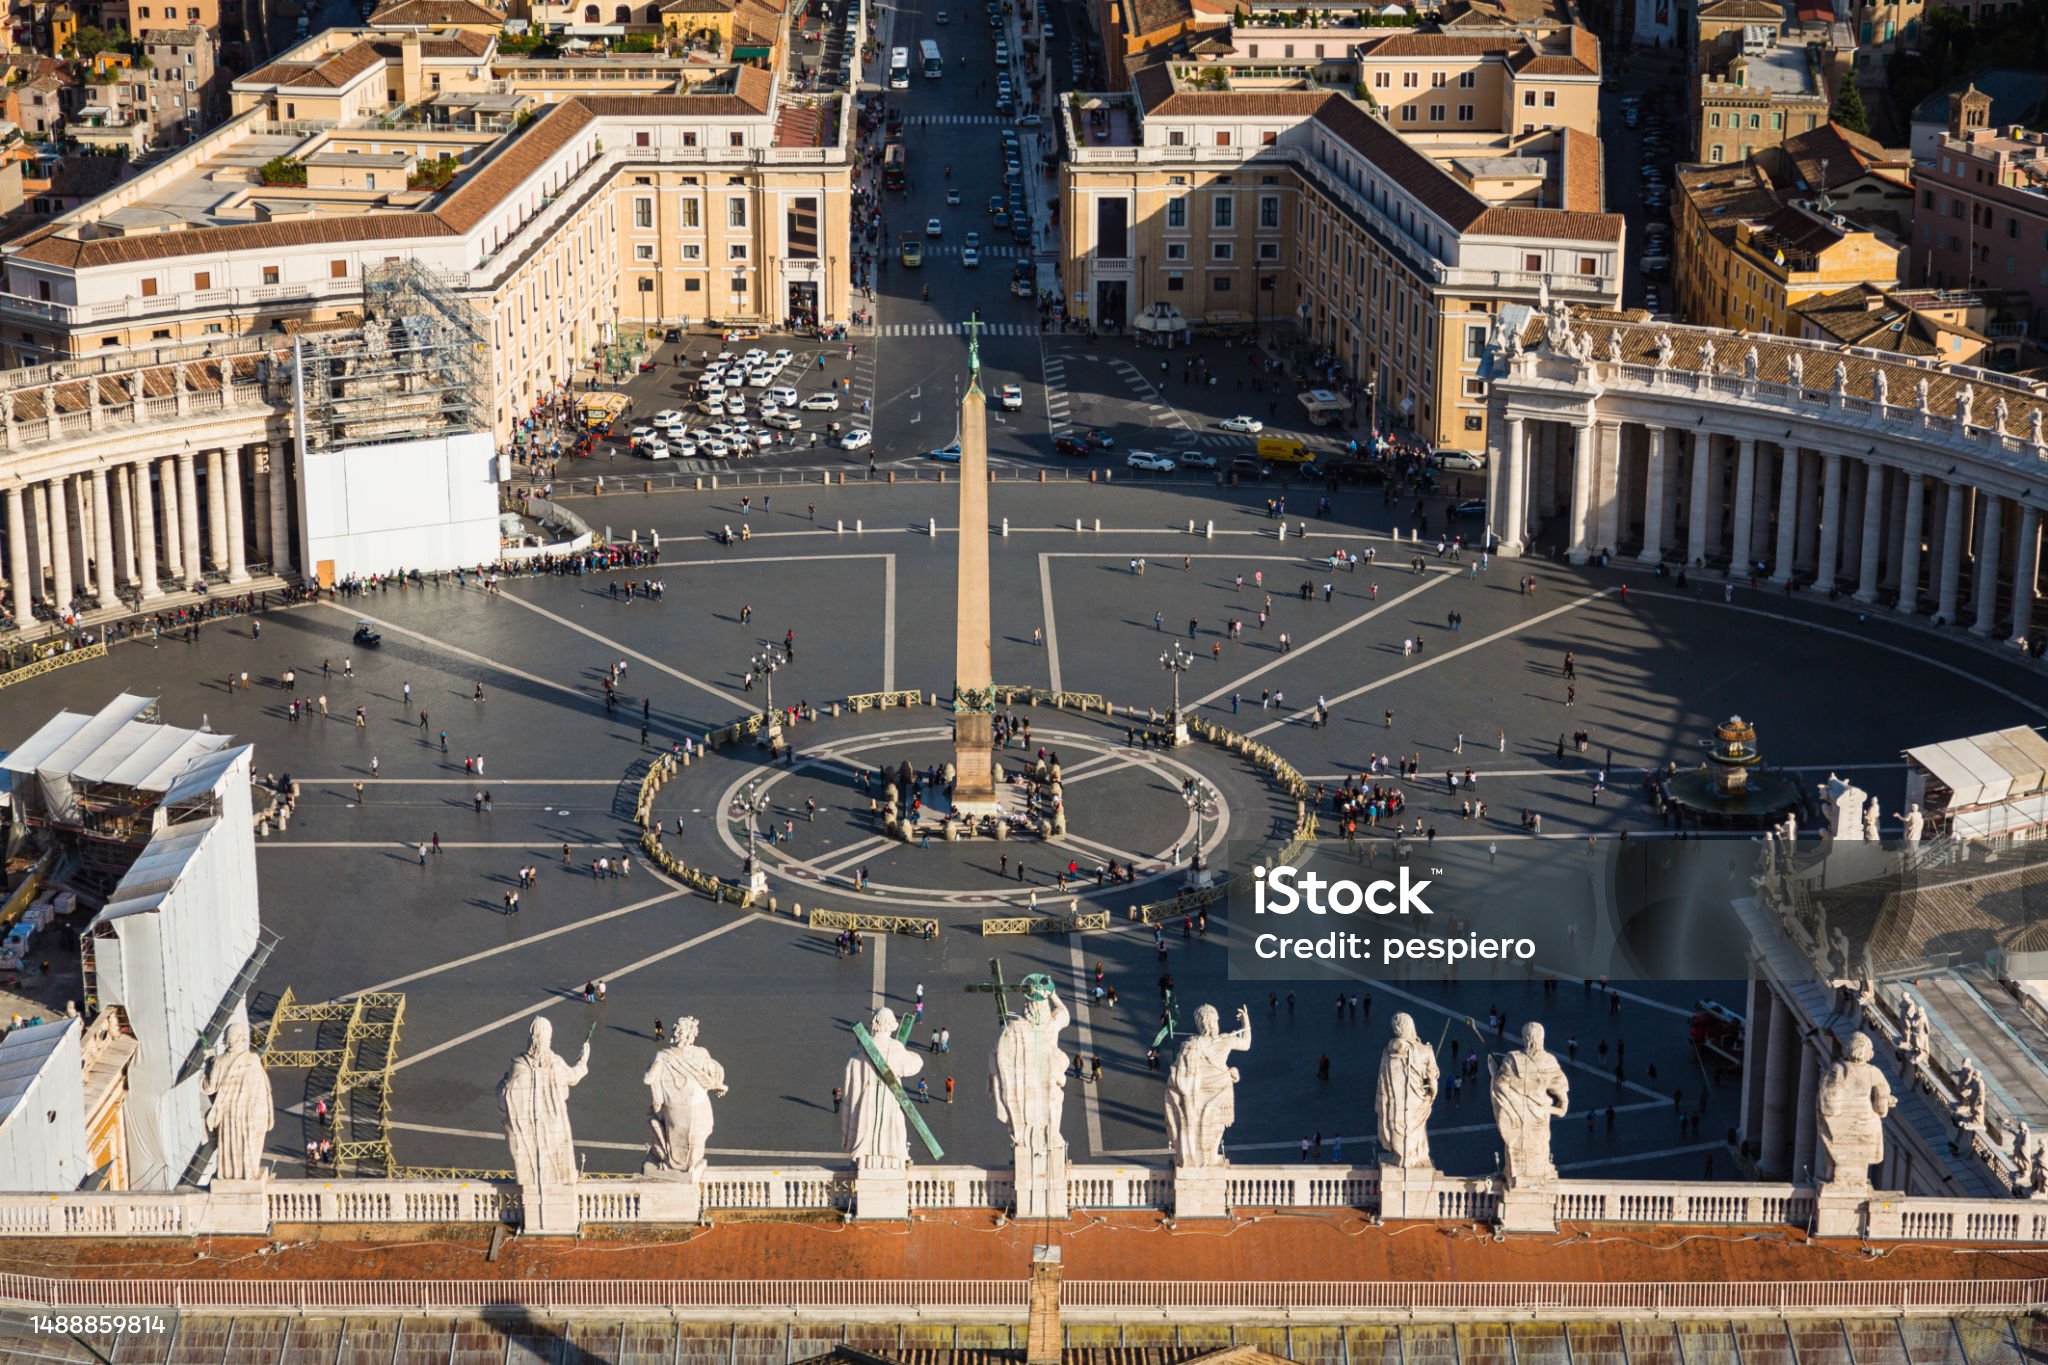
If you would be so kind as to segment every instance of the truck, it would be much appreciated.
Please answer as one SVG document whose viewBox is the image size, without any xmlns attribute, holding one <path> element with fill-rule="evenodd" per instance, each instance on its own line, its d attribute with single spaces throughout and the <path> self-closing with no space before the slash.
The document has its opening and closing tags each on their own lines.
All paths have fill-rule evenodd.
<svg viewBox="0 0 2048 1365">
<path fill-rule="evenodd" d="M 1305 464 L 1312 461 L 1313 455 L 1302 441 L 1297 438 L 1282 436 L 1260 437 L 1256 443 L 1256 453 L 1259 459 L 1274 463 L 1291 464 Z"/>
</svg>

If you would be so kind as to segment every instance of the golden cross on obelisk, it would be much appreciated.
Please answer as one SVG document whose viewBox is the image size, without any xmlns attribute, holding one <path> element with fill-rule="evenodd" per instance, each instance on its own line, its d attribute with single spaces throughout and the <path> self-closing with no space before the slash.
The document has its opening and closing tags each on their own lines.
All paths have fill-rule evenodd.
<svg viewBox="0 0 2048 1365">
<path fill-rule="evenodd" d="M 994 781 L 992 724 L 994 705 L 992 679 L 988 525 L 988 480 L 985 396 L 979 384 L 978 331 L 985 325 L 976 313 L 963 326 L 969 338 L 970 379 L 960 407 L 960 462 L 959 539 L 955 579 L 957 594 L 954 718 L 955 784 L 951 802 L 954 813 L 970 818 L 998 813 Z"/>
</svg>

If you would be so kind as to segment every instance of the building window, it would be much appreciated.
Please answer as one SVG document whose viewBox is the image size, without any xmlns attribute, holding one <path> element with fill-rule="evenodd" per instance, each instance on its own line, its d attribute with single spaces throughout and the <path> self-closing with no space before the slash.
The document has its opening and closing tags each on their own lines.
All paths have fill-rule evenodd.
<svg viewBox="0 0 2048 1365">
<path fill-rule="evenodd" d="M 206 291 L 211 289 L 210 272 L 195 272 L 194 279 L 194 291 Z"/>
<path fill-rule="evenodd" d="M 1377 72 L 1374 76 L 1374 87 L 1380 89 L 1386 89 L 1391 87 L 1391 74 L 1386 72 Z"/>
<path fill-rule="evenodd" d="M 687 130 L 682 133 L 682 146 L 694 148 L 698 145 L 698 136 L 696 130 Z"/>
<path fill-rule="evenodd" d="M 1232 287 L 1232 275 L 1226 273 L 1212 276 L 1211 287 L 1214 292 L 1229 292 Z"/>
<path fill-rule="evenodd" d="M 1232 260 L 1234 255 L 1234 244 L 1230 242 L 1218 242 L 1212 244 L 1212 260 L 1221 262 Z"/>
<path fill-rule="evenodd" d="M 633 224 L 636 229 L 648 230 L 654 228 L 654 200 L 650 197 L 636 197 L 633 201 Z"/>
<path fill-rule="evenodd" d="M 348 265 L 346 260 L 336 259 L 330 261 L 330 279 L 346 279 L 348 275 Z"/>
<path fill-rule="evenodd" d="M 1536 106 L 1536 92 L 1532 90 L 1524 92 L 1524 106 L 1532 108 Z"/>
<path fill-rule="evenodd" d="M 1402 89 L 1414 89 L 1419 87 L 1419 72 L 1402 72 Z"/>
<path fill-rule="evenodd" d="M 745 262 L 748 258 L 748 246 L 744 243 L 729 243 L 728 248 L 728 261 L 733 262 Z"/>
<path fill-rule="evenodd" d="M 1184 196 L 1177 196 L 1167 201 L 1166 210 L 1166 226 L 1170 229 L 1184 229 L 1187 225 L 1186 200 Z"/>
<path fill-rule="evenodd" d="M 1483 399 L 1486 394 L 1486 385 L 1483 379 L 1467 377 L 1462 382 L 1463 397 L 1470 399 Z"/>
<path fill-rule="evenodd" d="M 653 244 L 643 244 L 634 245 L 634 260 L 642 262 L 653 262 L 655 251 Z"/>
<path fill-rule="evenodd" d="M 747 200 L 742 196 L 734 196 L 728 199 L 728 227 L 744 229 L 748 225 Z"/>
<path fill-rule="evenodd" d="M 1724 154 L 1724 148 L 1720 143 L 1715 143 L 1709 149 L 1709 161 L 1713 163 L 1722 163 Z"/>
<path fill-rule="evenodd" d="M 1446 73 L 1440 72 L 1433 72 L 1431 75 L 1431 88 L 1441 88 L 1447 83 L 1447 77 Z"/>
<path fill-rule="evenodd" d="M 1277 261 L 1279 257 L 1279 244 L 1275 242 L 1261 242 L 1258 248 L 1258 256 L 1261 261 Z"/>
<path fill-rule="evenodd" d="M 701 261 L 703 248 L 700 243 L 687 243 L 680 246 L 680 259 L 687 262 L 694 262 Z"/>
<path fill-rule="evenodd" d="M 1459 73 L 1458 80 L 1458 87 L 1467 89 L 1476 88 L 1476 78 L 1475 73 L 1468 71 Z"/>
<path fill-rule="evenodd" d="M 701 280 L 694 278 L 690 278 L 683 281 L 683 291 L 686 293 L 696 293 L 701 292 Z"/>
<path fill-rule="evenodd" d="M 1759 129 L 1761 126 L 1761 118 L 1759 114 L 1753 113 L 1749 115 L 1748 125 L 1750 129 Z"/>
<path fill-rule="evenodd" d="M 1429 117 L 1431 122 L 1441 122 L 1445 120 L 1446 106 L 1439 104 L 1434 104 L 1429 107 Z"/>
<path fill-rule="evenodd" d="M 1168 132 L 1168 145 L 1175 147 L 1185 146 L 1185 131 L 1178 129 L 1173 129 Z"/>
<path fill-rule="evenodd" d="M 1171 242 L 1166 244 L 1166 259 L 1171 262 L 1186 261 L 1188 252 L 1188 245 L 1184 242 Z"/>
<path fill-rule="evenodd" d="M 1212 226 L 1219 230 L 1228 230 L 1234 228 L 1234 200 L 1229 194 L 1215 196 L 1212 202 Z"/>
<path fill-rule="evenodd" d="M 280 267 L 273 265 L 261 266 L 261 283 L 265 285 L 275 285 L 280 283 Z"/>
<path fill-rule="evenodd" d="M 647 130 L 635 130 L 635 146 L 643 148 L 651 146 L 651 133 Z"/>
<path fill-rule="evenodd" d="M 1473 121 L 1475 116 L 1475 109 L 1473 105 L 1463 104 L 1458 106 L 1458 122 L 1469 123 Z"/>
<path fill-rule="evenodd" d="M 1267 130 L 1261 133 L 1261 145 L 1270 146 L 1277 145 L 1277 133 L 1272 130 Z M 1274 178 L 1268 177 L 1264 183 L 1271 183 Z"/>
<path fill-rule="evenodd" d="M 744 274 L 735 274 L 732 278 L 731 292 L 736 295 L 745 295 L 748 291 L 748 280 Z"/>
<path fill-rule="evenodd" d="M 1556 92 L 1552 90 L 1547 90 L 1543 92 L 1543 98 L 1542 103 L 1544 108 L 1554 108 L 1556 105 Z"/>
<path fill-rule="evenodd" d="M 1580 257 L 1579 262 L 1579 273 L 1583 276 L 1593 276 L 1598 274 L 1598 259 L 1593 257 Z"/>
<path fill-rule="evenodd" d="M 687 198 L 680 201 L 680 226 L 685 229 L 698 229 L 700 225 L 700 205 L 698 199 Z"/>
<path fill-rule="evenodd" d="M 141 297 L 152 298 L 158 296 L 158 281 L 153 278 L 146 278 L 141 281 Z"/>
<path fill-rule="evenodd" d="M 1543 268 L 1543 257 L 1538 253 L 1526 253 L 1524 257 L 1524 270 L 1530 272 L 1541 272 Z"/>
<path fill-rule="evenodd" d="M 1169 292 L 1182 292 L 1184 288 L 1184 276 L 1179 273 L 1169 273 L 1166 278 L 1166 287 Z"/>
<path fill-rule="evenodd" d="M 638 277 L 636 281 L 636 288 L 638 293 L 654 293 L 654 280 L 647 277 Z"/>
<path fill-rule="evenodd" d="M 1718 112 L 1709 113 L 1709 125 L 1711 128 L 1718 129 L 1722 127 L 1722 115 Z"/>
<path fill-rule="evenodd" d="M 1465 355 L 1467 359 L 1479 359 L 1484 355 L 1488 332 L 1487 326 L 1483 324 L 1467 324 L 1465 331 Z"/>
<path fill-rule="evenodd" d="M 1410 104 L 1401 106 L 1401 122 L 1410 123 L 1418 121 L 1418 108 L 1414 105 Z"/>
<path fill-rule="evenodd" d="M 745 144 L 744 133 L 737 130 L 729 132 L 729 146 L 733 148 L 743 148 Z"/>
<path fill-rule="evenodd" d="M 1277 229 L 1280 225 L 1280 200 L 1278 195 L 1261 195 L 1259 202 L 1259 227 L 1263 229 Z"/>
</svg>

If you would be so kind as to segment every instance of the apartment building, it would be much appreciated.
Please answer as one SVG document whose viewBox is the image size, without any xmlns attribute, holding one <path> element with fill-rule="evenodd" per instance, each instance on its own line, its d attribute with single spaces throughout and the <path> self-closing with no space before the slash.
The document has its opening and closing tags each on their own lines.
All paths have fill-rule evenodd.
<svg viewBox="0 0 2048 1365">
<path fill-rule="evenodd" d="M 331 29 L 233 84 L 233 116 L 220 128 L 80 208 L 0 246 L 0 357 L 10 364 L 207 336 L 277 336 L 361 313 L 368 268 L 399 258 L 417 262 L 474 309 L 489 337 L 497 429 L 505 434 L 551 384 L 567 380 L 625 328 L 715 320 L 760 324 L 796 315 L 843 320 L 848 311 L 849 122 L 836 95 L 788 98 L 771 70 L 730 67 L 680 94 L 593 94 L 553 87 L 527 63 L 516 81 L 493 76 L 491 41 L 460 30 L 403 35 Z"/>
<path fill-rule="evenodd" d="M 1776 32 L 1760 26 L 1749 30 L 1742 54 L 1728 61 L 1724 75 L 1702 74 L 1698 88 L 1695 161 L 1711 164 L 1734 164 L 1748 159 L 1752 153 L 1826 124 L 1831 101 L 1820 48 L 1782 42 Z"/>
<path fill-rule="evenodd" d="M 1954 364 L 2009 370 L 2024 363 L 2026 295 L 1992 290 L 1888 289 L 1865 284 L 1808 298 L 1791 309 L 1796 337 Z"/>
<path fill-rule="evenodd" d="M 1359 83 L 1367 101 L 1386 112 L 1387 122 L 1405 135 L 1479 133 L 1516 135 L 1567 128 L 1597 135 L 1601 67 L 1598 39 L 1583 28 L 1569 28 L 1548 41 L 1528 34 L 1398 33 L 1362 42 L 1358 51 Z"/>
<path fill-rule="evenodd" d="M 1931 158 L 1919 166 L 1912 236 L 1913 273 L 1919 283 L 1942 289 L 2018 291 L 2028 300 L 2023 320 L 2036 338 L 2048 333 L 2048 136 L 2016 126 L 2000 129 L 1989 125 L 1991 100 L 1973 87 L 1953 96 L 1950 126 Z"/>
<path fill-rule="evenodd" d="M 1097 326 L 1126 327 L 1152 303 L 1171 303 L 1197 324 L 1257 324 L 1284 318 L 1342 360 L 1357 385 L 1371 385 L 1375 412 L 1438 445 L 1477 451 L 1486 447 L 1485 388 L 1478 371 L 1493 318 L 1507 305 L 1555 297 L 1618 306 L 1624 220 L 1602 211 L 1599 144 L 1588 134 L 1568 129 L 1523 140 L 1528 156 L 1434 158 L 1377 111 L 1341 94 L 1308 88 L 1260 91 L 1215 90 L 1192 70 L 1159 63 L 1137 73 L 1131 97 L 1095 96 L 1064 110 L 1072 152 L 1063 179 L 1063 281 L 1076 315 Z"/>
</svg>

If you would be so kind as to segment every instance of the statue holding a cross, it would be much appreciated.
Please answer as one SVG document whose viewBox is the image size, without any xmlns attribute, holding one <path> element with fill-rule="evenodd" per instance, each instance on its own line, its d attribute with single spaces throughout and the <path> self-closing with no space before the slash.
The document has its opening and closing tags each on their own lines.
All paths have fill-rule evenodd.
<svg viewBox="0 0 2048 1365">
<path fill-rule="evenodd" d="M 898 1021 L 893 1009 L 879 1008 L 865 1030 L 856 1025 L 855 1033 L 863 1051 L 849 1058 L 844 1071 L 841 1133 L 843 1146 L 860 1171 L 902 1171 L 909 1167 L 909 1100 L 900 1087 L 902 1081 L 916 1076 L 923 1068 L 922 1058 L 897 1036 Z M 922 1134 L 927 1144 L 935 1147 L 927 1133 Z"/>
<path fill-rule="evenodd" d="M 1000 1033 L 990 1060 L 990 1084 L 998 1119 L 1009 1127 L 1016 1162 L 1017 1216 L 1065 1217 L 1067 1146 L 1061 1130 L 1068 1063 L 1058 1036 L 1071 1020 L 1050 976 L 1031 974 L 1020 985 L 1026 1001 L 1022 1013 L 1007 1020 Z"/>
</svg>

